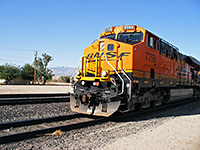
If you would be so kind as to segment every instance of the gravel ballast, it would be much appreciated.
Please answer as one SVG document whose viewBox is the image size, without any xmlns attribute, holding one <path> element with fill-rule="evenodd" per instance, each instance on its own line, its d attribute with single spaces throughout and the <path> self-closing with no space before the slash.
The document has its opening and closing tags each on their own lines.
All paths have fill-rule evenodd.
<svg viewBox="0 0 200 150">
<path fill-rule="evenodd" d="M 53 103 L 35 104 L 15 105 L 8 105 L 0 106 L 0 122 L 6 122 L 24 120 L 33 119 L 50 117 L 63 115 L 72 114 L 72 113 L 70 110 L 69 102 L 61 102 L 57 103 Z"/>
<path fill-rule="evenodd" d="M 192 149 L 197 150 L 200 137 L 200 101 L 184 106 L 168 110 L 168 111 L 157 113 L 153 115 L 149 114 L 151 116 L 144 116 L 137 119 L 133 118 L 128 118 L 126 120 L 119 122 L 110 122 L 99 125 L 94 126 L 68 132 L 64 132 L 64 136 L 44 136 L 32 139 L 6 144 L 1 145 L 1 149 L 85 149 L 140 149 Z"/>
</svg>

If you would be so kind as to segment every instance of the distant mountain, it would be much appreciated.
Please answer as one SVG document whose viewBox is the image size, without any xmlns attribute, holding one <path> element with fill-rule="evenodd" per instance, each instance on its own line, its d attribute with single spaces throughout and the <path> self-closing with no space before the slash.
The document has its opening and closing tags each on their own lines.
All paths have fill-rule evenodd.
<svg viewBox="0 0 200 150">
<path fill-rule="evenodd" d="M 77 68 L 67 67 L 61 66 L 63 67 L 53 67 L 49 68 L 54 72 L 52 73 L 56 76 L 70 76 L 75 72 Z"/>
</svg>

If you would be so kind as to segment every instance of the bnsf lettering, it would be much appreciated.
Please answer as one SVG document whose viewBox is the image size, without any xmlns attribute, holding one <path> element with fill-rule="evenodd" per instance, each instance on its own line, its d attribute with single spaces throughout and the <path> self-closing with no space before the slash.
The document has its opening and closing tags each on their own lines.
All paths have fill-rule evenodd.
<svg viewBox="0 0 200 150">
<path fill-rule="evenodd" d="M 94 56 L 95 59 L 97 55 L 98 57 L 99 55 L 99 53 L 96 53 Z"/>
<path fill-rule="evenodd" d="M 109 52 L 105 54 L 110 58 L 112 58 L 116 56 L 116 52 Z"/>
<path fill-rule="evenodd" d="M 120 58 L 121 57 L 122 58 L 124 56 L 129 56 L 130 52 L 124 52 L 120 54 L 119 57 Z"/>
<path fill-rule="evenodd" d="M 89 53 L 91 54 L 88 54 L 86 58 L 89 59 L 87 58 L 92 58 L 93 57 L 93 53 Z"/>
<path fill-rule="evenodd" d="M 104 52 L 100 53 L 97 53 L 93 55 L 93 53 L 88 54 L 86 58 L 88 59 L 88 58 L 92 59 L 93 57 L 93 59 L 100 55 L 101 56 L 103 56 L 104 54 Z M 105 54 L 108 58 L 112 58 L 116 57 L 116 52 L 108 52 Z M 121 58 L 125 56 L 129 56 L 130 52 L 122 52 L 119 56 L 119 58 Z"/>
</svg>

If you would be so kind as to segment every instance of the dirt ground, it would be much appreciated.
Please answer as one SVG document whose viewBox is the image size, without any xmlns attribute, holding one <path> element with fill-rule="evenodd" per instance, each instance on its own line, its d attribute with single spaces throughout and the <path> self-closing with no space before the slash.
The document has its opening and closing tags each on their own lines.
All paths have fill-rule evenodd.
<svg viewBox="0 0 200 150">
<path fill-rule="evenodd" d="M 196 114 L 190 115 L 184 115 L 170 118 L 168 121 L 163 124 L 159 126 L 154 128 L 150 127 L 148 127 L 144 130 L 143 131 L 136 134 L 132 134 L 126 137 L 124 137 L 106 145 L 101 149 L 106 150 L 111 150 L 109 149 L 121 150 L 200 150 L 200 107 L 194 112 L 198 112 Z"/>
<path fill-rule="evenodd" d="M 0 85 L 0 94 L 32 94 L 36 93 L 34 94 L 43 93 L 64 93 L 72 91 L 71 87 L 69 86 L 53 86 L 45 85 L 47 86 L 41 85 Z"/>
</svg>

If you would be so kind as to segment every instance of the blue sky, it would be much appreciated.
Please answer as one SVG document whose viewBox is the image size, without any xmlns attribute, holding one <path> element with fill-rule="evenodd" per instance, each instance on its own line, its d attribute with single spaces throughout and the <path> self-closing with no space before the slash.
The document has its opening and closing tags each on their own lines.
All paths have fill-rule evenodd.
<svg viewBox="0 0 200 150">
<path fill-rule="evenodd" d="M 182 53 L 193 56 L 200 60 L 200 0 L 136 0 L 64 0 L 0 0 L 0 65 L 7 63 L 22 66 L 26 63 L 32 64 L 34 60 L 34 51 L 38 50 L 38 54 L 40 57 L 42 53 L 46 53 L 52 56 L 54 60 L 48 65 L 51 67 L 63 66 L 72 67 L 76 67 L 83 53 L 84 48 L 88 47 L 91 43 L 93 41 L 98 38 L 100 33 L 107 27 L 126 24 L 126 25 L 135 24 L 148 30 L 170 42 L 178 47 Z"/>
</svg>

